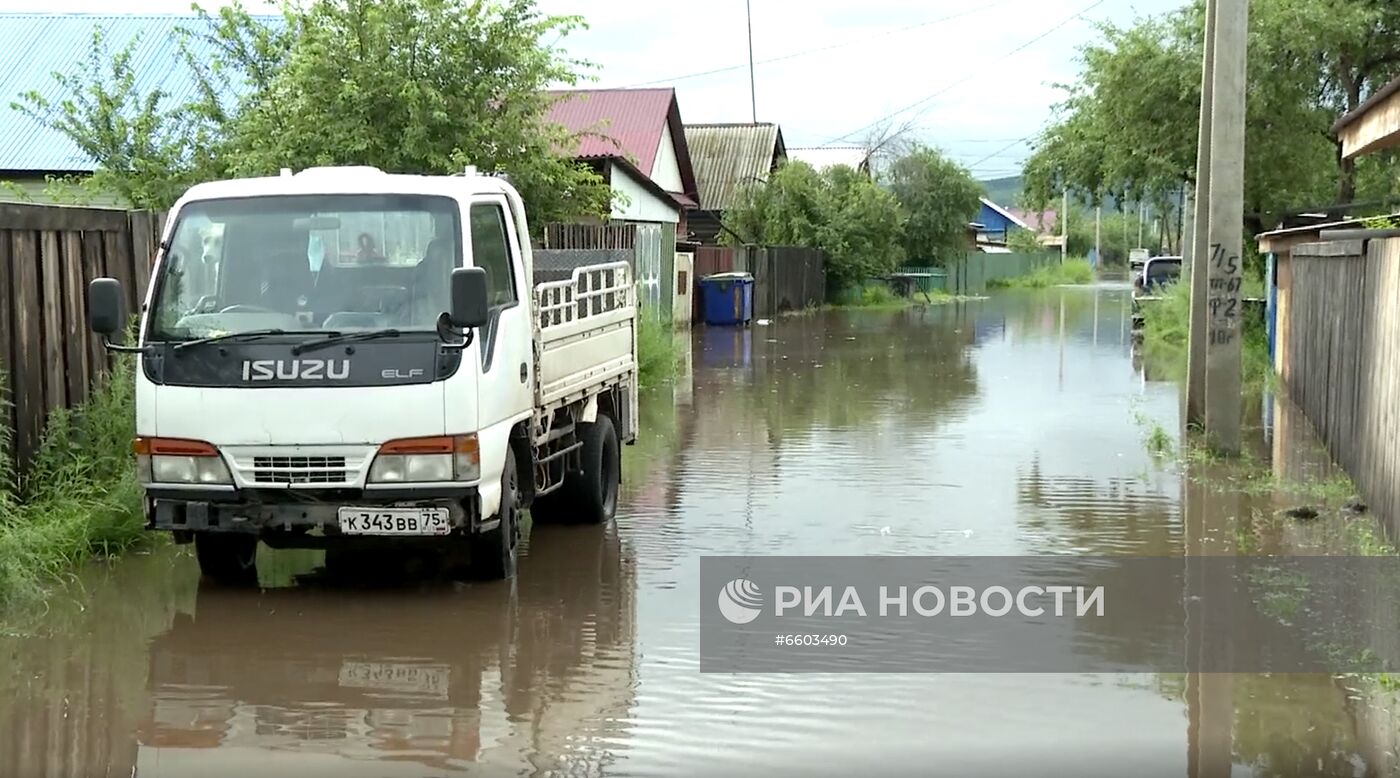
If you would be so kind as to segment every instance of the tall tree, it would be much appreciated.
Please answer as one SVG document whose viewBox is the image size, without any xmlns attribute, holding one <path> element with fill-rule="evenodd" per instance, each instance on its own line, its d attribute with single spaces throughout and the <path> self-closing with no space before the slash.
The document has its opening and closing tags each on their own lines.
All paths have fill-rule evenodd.
<svg viewBox="0 0 1400 778">
<path fill-rule="evenodd" d="M 1246 212 L 1250 230 L 1262 229 L 1284 210 L 1331 201 L 1350 202 L 1358 195 L 1358 180 L 1376 188 L 1363 196 L 1389 193 L 1386 176 L 1358 170 L 1340 159 L 1339 145 L 1329 129 L 1334 121 L 1400 69 L 1400 6 L 1389 0 L 1253 0 L 1249 38 L 1246 151 Z M 1110 196 L 1148 200 L 1164 207 L 1181 187 L 1194 183 L 1204 19 L 1203 0 L 1193 0 L 1188 6 L 1166 15 L 1146 18 L 1126 27 L 1103 25 L 1101 41 L 1083 50 L 1079 80 L 1063 87 L 1067 96 L 1042 134 L 1026 167 L 1027 194 L 1034 203 L 1049 203 L 1064 189 L 1092 203 Z M 1367 165 L 1388 165 L 1383 158 Z"/>
<path fill-rule="evenodd" d="M 26 95 L 22 108 L 70 136 L 99 163 L 100 174 L 136 205 L 164 208 L 189 181 L 225 176 L 269 174 L 280 168 L 335 164 L 372 165 L 396 172 L 448 173 L 468 164 L 509 173 L 532 208 L 535 223 L 606 211 L 610 194 L 601 177 L 563 155 L 574 143 L 562 128 L 545 124 L 549 84 L 576 82 L 580 64 L 541 42 L 579 27 L 581 19 L 540 15 L 532 0 L 316 0 L 306 4 L 286 4 L 280 25 L 265 24 L 236 5 L 204 17 L 202 26 L 184 33 L 183 57 L 200 87 L 193 102 L 174 106 L 163 93 L 136 94 L 131 75 L 130 48 L 109 57 L 100 38 L 80 72 L 58 77 L 71 96 L 54 105 L 37 94 Z M 212 62 L 195 54 L 212 50 Z"/>
<path fill-rule="evenodd" d="M 734 240 L 753 244 L 806 246 L 823 249 L 827 255 L 828 292 L 835 293 L 892 270 L 902 261 L 903 211 L 891 194 L 847 166 L 836 166 L 820 172 L 803 162 L 788 162 L 772 174 L 766 183 L 753 184 L 743 189 L 737 203 L 726 212 L 725 220 Z"/>
<path fill-rule="evenodd" d="M 931 148 L 919 147 L 893 163 L 886 174 L 886 184 L 908 216 L 903 239 L 905 252 L 910 261 L 944 264 L 949 257 L 962 254 L 966 247 L 967 225 L 978 213 L 981 188 L 966 169 Z"/>
</svg>

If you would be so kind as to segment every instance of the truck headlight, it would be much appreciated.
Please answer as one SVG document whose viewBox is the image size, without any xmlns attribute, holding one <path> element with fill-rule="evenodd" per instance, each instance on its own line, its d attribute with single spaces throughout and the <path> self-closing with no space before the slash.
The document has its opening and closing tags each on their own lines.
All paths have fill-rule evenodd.
<svg viewBox="0 0 1400 778">
<path fill-rule="evenodd" d="M 368 480 L 369 484 L 468 481 L 479 479 L 479 452 L 477 435 L 465 435 L 399 439 L 383 444 L 369 470 Z"/>
<path fill-rule="evenodd" d="M 161 438 L 136 438 L 133 442 L 133 450 L 136 456 L 139 481 L 143 483 L 162 483 L 204 485 L 232 485 L 232 480 L 228 469 L 214 445 L 201 441 Z"/>
</svg>

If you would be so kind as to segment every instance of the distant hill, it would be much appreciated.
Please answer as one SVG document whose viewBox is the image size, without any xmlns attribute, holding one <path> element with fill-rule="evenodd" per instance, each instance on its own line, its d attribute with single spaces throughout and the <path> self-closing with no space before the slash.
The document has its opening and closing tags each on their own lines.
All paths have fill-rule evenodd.
<svg viewBox="0 0 1400 778">
<path fill-rule="evenodd" d="M 987 198 L 1004 207 L 1014 207 L 1023 189 L 1023 178 L 1019 176 L 1008 177 L 979 181 L 984 190 L 984 194 Z"/>
<path fill-rule="evenodd" d="M 1004 207 L 1015 207 L 1023 190 L 1024 182 L 1023 177 L 1018 176 L 979 181 L 987 198 Z M 1118 200 L 1109 194 L 1102 203 L 1105 213 L 1115 212 L 1118 207 Z M 1088 209 L 1093 207 L 1092 203 L 1086 198 L 1077 198 L 1075 203 L 1079 208 Z M 1130 201 L 1126 204 L 1129 210 L 1136 210 L 1138 204 L 1134 201 Z"/>
</svg>

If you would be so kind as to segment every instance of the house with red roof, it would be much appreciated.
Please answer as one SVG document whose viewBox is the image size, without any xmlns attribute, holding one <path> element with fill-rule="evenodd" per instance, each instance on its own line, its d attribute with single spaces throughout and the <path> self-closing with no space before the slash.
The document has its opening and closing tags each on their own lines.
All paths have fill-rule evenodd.
<svg viewBox="0 0 1400 778">
<path fill-rule="evenodd" d="M 685 212 L 698 206 L 698 190 L 675 92 L 672 88 L 649 89 L 600 89 L 558 90 L 551 93 L 558 97 L 547 113 L 547 121 L 558 124 L 579 137 L 578 147 L 570 151 L 576 158 L 593 166 L 620 196 L 614 203 L 612 218 L 618 221 L 663 223 L 675 226 L 683 239 L 685 235 Z"/>
</svg>

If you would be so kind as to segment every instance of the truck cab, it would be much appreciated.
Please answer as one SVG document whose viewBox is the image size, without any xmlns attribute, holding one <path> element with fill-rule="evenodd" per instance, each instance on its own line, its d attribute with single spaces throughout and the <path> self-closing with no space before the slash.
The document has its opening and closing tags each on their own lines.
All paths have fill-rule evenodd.
<svg viewBox="0 0 1400 778">
<path fill-rule="evenodd" d="M 171 210 L 139 321 L 135 346 L 112 344 L 127 323 L 117 280 L 93 280 L 89 298 L 91 325 L 117 350 L 136 352 L 137 436 L 134 445 L 149 527 L 193 543 L 205 576 L 229 582 L 255 581 L 256 544 L 389 552 L 409 548 L 465 553 L 481 577 L 506 578 L 514 573 L 522 511 L 537 501 L 540 516 L 603 523 L 615 512 L 621 444 L 636 439 L 635 294 L 626 262 L 577 267 L 568 278 L 535 285 L 527 218 L 521 197 L 505 179 L 468 170 L 455 176 L 398 175 L 351 166 L 201 184 L 190 189 Z"/>
</svg>

